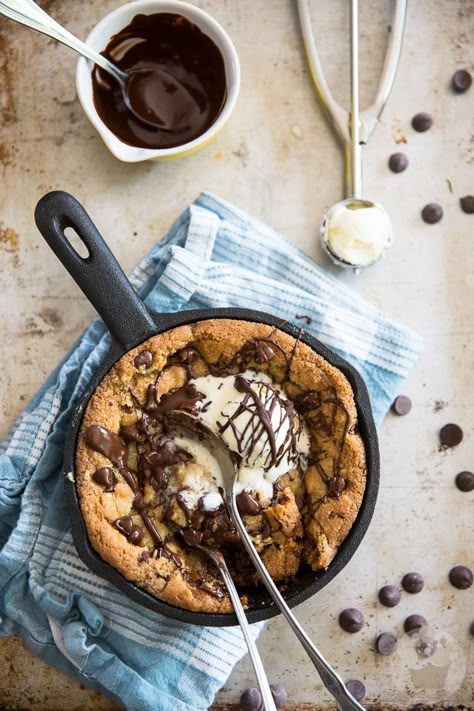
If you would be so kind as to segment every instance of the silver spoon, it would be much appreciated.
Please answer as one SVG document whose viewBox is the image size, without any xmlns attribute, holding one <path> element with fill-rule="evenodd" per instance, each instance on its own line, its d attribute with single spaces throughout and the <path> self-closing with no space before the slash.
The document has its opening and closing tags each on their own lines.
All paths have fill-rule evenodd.
<svg viewBox="0 0 474 711">
<path fill-rule="evenodd" d="M 58 23 L 32 0 L 0 0 L 0 13 L 11 19 L 49 36 L 71 48 L 103 69 L 116 80 L 121 89 L 125 106 L 141 121 L 158 129 L 177 131 L 186 125 L 187 119 L 196 102 L 185 86 L 178 81 L 172 74 L 155 67 L 134 69 L 128 72 L 124 72 L 108 59 L 77 38 Z M 173 102 L 165 101 L 166 96 L 173 96 Z"/>
<path fill-rule="evenodd" d="M 255 642 L 250 631 L 250 626 L 247 620 L 239 595 L 222 554 L 218 551 L 191 540 L 182 532 L 185 543 L 189 546 L 199 550 L 212 560 L 218 569 L 229 594 L 232 603 L 244 637 L 260 691 L 265 711 L 276 711 L 276 707 L 262 661 Z"/>
<path fill-rule="evenodd" d="M 168 415 L 168 420 L 174 431 L 186 436 L 197 439 L 204 444 L 216 460 L 221 470 L 224 486 L 225 502 L 232 522 L 238 531 L 242 542 L 268 591 L 313 663 L 324 685 L 335 700 L 340 711 L 364 711 L 363 707 L 354 698 L 350 693 L 342 680 L 313 643 L 291 611 L 264 565 L 243 523 L 237 506 L 235 485 L 236 481 L 236 470 L 227 446 L 218 435 L 198 418 L 184 411 L 174 411 Z"/>
</svg>

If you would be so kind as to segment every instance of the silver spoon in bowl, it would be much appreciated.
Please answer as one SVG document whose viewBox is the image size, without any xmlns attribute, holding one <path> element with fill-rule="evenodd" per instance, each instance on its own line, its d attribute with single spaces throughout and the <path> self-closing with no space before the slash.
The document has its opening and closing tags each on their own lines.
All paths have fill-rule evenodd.
<svg viewBox="0 0 474 711">
<path fill-rule="evenodd" d="M 32 0 L 0 0 L 0 14 L 49 36 L 71 48 L 103 69 L 116 80 L 120 87 L 125 105 L 138 120 L 155 128 L 166 131 L 178 131 L 186 125 L 189 116 L 197 102 L 186 87 L 171 74 L 156 67 L 144 67 L 125 72 L 104 56 L 81 41 L 58 23 Z M 165 99 L 172 95 L 172 103 Z"/>
<path fill-rule="evenodd" d="M 331 666 L 311 640 L 290 609 L 263 563 L 244 525 L 239 512 L 236 499 L 236 469 L 227 446 L 217 434 L 197 417 L 182 410 L 168 413 L 167 422 L 175 433 L 201 441 L 216 460 L 221 470 L 224 488 L 224 497 L 229 515 L 240 536 L 240 538 L 269 593 L 313 663 L 325 687 L 335 700 L 340 711 L 365 711 L 362 705 L 355 700 L 340 677 Z"/>
</svg>

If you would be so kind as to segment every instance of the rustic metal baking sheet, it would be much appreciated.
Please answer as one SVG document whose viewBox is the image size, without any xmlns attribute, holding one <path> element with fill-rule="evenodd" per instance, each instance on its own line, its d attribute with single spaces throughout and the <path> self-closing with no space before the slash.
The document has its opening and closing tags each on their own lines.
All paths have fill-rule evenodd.
<svg viewBox="0 0 474 711">
<path fill-rule="evenodd" d="M 455 97 L 447 85 L 456 68 L 473 68 L 474 4 L 471 0 L 420 0 L 410 3 L 403 55 L 393 94 L 365 157 L 365 194 L 384 203 L 394 219 L 396 242 L 384 263 L 358 277 L 344 273 L 339 278 L 424 336 L 425 353 L 404 388 L 415 404 L 407 418 L 388 417 L 381 432 L 382 487 L 374 523 L 366 540 L 346 570 L 315 598 L 298 608 L 297 614 L 344 677 L 364 679 L 370 704 L 406 709 L 419 705 L 474 707 L 474 639 L 467 630 L 474 619 L 474 589 L 458 592 L 447 584 L 447 571 L 458 562 L 474 567 L 473 494 L 461 494 L 452 483 L 457 471 L 474 468 L 474 218 L 460 211 L 458 198 L 473 191 L 473 92 Z M 300 247 L 332 271 L 317 243 L 318 224 L 325 209 L 342 196 L 341 154 L 318 106 L 303 56 L 292 0 L 201 0 L 197 3 L 225 25 L 236 43 L 242 65 L 242 93 L 234 116 L 215 142 L 191 157 L 161 164 L 122 165 L 110 156 L 81 110 L 74 92 L 75 55 L 44 37 L 0 18 L 0 392 L 2 436 L 49 372 L 93 317 L 93 310 L 34 230 L 32 215 L 35 202 L 47 189 L 66 188 L 84 202 L 126 269 L 131 269 L 188 203 L 203 189 L 214 191 L 287 234 Z M 0 644 L 0 705 L 10 709 L 110 711 L 114 704 L 30 657 L 17 639 L 1 639 Z M 279 618 L 262 633 L 260 647 L 271 679 L 285 683 L 292 705 L 309 704 L 315 708 L 329 703 L 316 674 Z M 340 101 L 348 98 L 348 13 L 346 0 L 312 0 L 316 33 L 330 83 Z M 383 55 L 387 12 L 385 0 L 362 0 L 361 98 L 367 103 L 374 90 Z M 39 3 L 82 38 L 99 18 L 117 5 L 115 0 L 44 0 Z M 401 627 L 409 613 L 423 613 L 446 648 L 440 663 L 427 658 L 421 666 Z M 386 582 L 397 583 L 406 571 L 416 569 L 426 577 L 426 588 L 419 596 L 404 595 L 401 605 L 389 611 L 376 602 L 376 590 Z M 224 704 L 237 702 L 241 690 L 254 682 L 246 660 L 238 666 L 218 700 Z M 352 637 L 339 631 L 336 616 L 347 605 L 363 609 L 367 624 L 362 632 Z M 464 442 L 453 451 L 438 452 L 437 430 L 451 420 L 464 428 Z M 380 631 L 395 631 L 400 637 L 398 654 L 384 659 L 374 653 L 373 642 Z M 440 201 L 446 213 L 438 226 L 423 225 L 419 210 L 429 201 Z M 405 151 L 411 161 L 407 172 L 395 176 L 387 170 L 387 157 L 396 149 Z M 416 135 L 409 125 L 412 115 L 425 110 L 435 117 L 432 131 Z"/>
</svg>

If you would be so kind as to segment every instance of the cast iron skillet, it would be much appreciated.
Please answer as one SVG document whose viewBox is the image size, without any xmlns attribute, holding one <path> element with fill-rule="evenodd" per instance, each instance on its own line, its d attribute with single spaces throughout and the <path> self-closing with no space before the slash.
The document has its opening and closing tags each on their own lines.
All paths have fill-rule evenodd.
<svg viewBox="0 0 474 711">
<path fill-rule="evenodd" d="M 301 329 L 289 323 L 283 325 L 280 319 L 262 312 L 237 308 L 199 309 L 177 313 L 161 314 L 149 312 L 132 287 L 126 276 L 84 209 L 74 197 L 62 191 L 54 191 L 44 196 L 38 203 L 35 213 L 36 225 L 49 245 L 103 319 L 113 337 L 110 350 L 75 408 L 66 445 L 64 460 L 64 472 L 74 472 L 76 442 L 85 408 L 96 387 L 115 362 L 126 352 L 152 336 L 178 326 L 212 318 L 235 319 L 268 324 L 298 338 Z M 346 375 L 353 389 L 358 413 L 359 430 L 365 444 L 367 463 L 367 484 L 362 504 L 355 523 L 328 569 L 316 573 L 307 568 L 300 571 L 296 579 L 284 589 L 286 601 L 292 607 L 304 601 L 328 584 L 347 564 L 363 539 L 372 517 L 377 497 L 379 481 L 379 457 L 377 436 L 366 386 L 357 371 L 343 359 L 309 334 L 303 332 L 301 340 Z M 187 611 L 157 599 L 127 580 L 96 553 L 90 544 L 82 516 L 75 484 L 65 478 L 67 501 L 70 509 L 73 539 L 80 558 L 94 573 L 110 582 L 132 599 L 152 610 L 184 622 L 209 626 L 228 626 L 238 624 L 234 614 L 212 614 Z M 249 603 L 247 614 L 250 623 L 268 619 L 278 614 L 278 610 L 262 586 L 248 591 Z M 73 228 L 88 249 L 88 258 L 81 258 L 65 237 L 64 230 L 69 227 Z"/>
</svg>

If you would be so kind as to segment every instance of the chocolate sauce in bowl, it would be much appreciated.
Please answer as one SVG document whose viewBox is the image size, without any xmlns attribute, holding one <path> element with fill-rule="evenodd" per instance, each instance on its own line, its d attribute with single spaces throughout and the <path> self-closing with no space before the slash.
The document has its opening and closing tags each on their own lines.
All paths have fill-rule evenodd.
<svg viewBox="0 0 474 711">
<path fill-rule="evenodd" d="M 93 67 L 92 76 L 94 105 L 101 119 L 118 138 L 128 145 L 156 149 L 172 148 L 189 142 L 201 135 L 213 124 L 221 111 L 226 97 L 226 76 L 223 56 L 215 43 L 195 25 L 181 15 L 170 13 L 157 13 L 150 15 L 136 15 L 130 24 L 112 37 L 102 54 L 126 72 L 141 71 L 136 76 L 139 80 L 130 82 L 130 89 L 133 93 L 134 105 L 140 105 L 140 115 L 146 115 L 147 106 L 162 117 L 162 128 L 146 124 L 136 117 L 125 104 L 121 89 L 117 82 L 99 67 Z"/>
</svg>

